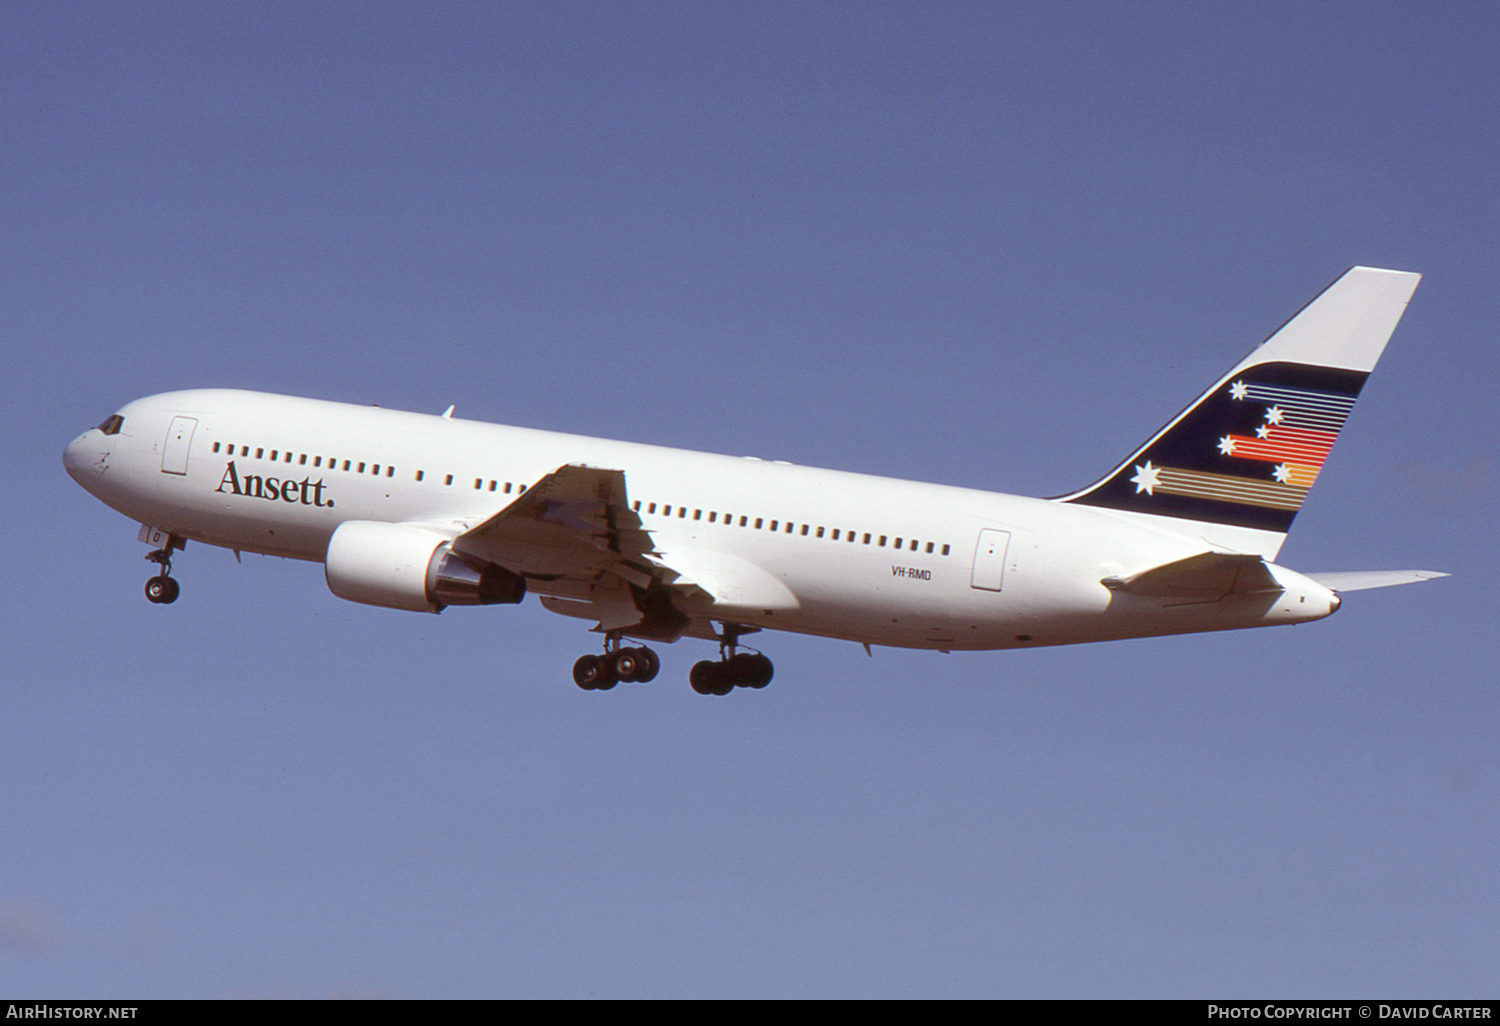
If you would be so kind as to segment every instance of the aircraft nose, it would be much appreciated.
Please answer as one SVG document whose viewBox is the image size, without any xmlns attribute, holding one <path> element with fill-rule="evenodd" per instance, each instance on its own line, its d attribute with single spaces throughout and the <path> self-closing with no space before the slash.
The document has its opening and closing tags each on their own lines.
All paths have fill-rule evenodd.
<svg viewBox="0 0 1500 1026">
<path fill-rule="evenodd" d="M 95 428 L 74 439 L 66 448 L 63 454 L 63 463 L 69 475 L 81 484 L 86 484 L 103 473 L 107 468 L 107 451 L 101 443 L 102 436 Z"/>
</svg>

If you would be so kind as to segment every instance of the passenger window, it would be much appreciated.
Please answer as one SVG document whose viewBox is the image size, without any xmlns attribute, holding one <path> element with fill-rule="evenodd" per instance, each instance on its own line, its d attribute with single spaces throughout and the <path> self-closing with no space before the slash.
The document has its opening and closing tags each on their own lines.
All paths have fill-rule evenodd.
<svg viewBox="0 0 1500 1026">
<path fill-rule="evenodd" d="M 945 556 L 949 555 L 950 548 L 949 544 L 945 544 L 942 546 L 941 555 Z"/>
<path fill-rule="evenodd" d="M 415 481 L 420 482 L 423 480 L 425 471 L 419 470 L 415 474 Z"/>
<path fill-rule="evenodd" d="M 212 452 L 217 454 L 220 450 L 220 443 L 215 442 L 212 449 Z"/>
<path fill-rule="evenodd" d="M 444 482 L 446 486 L 451 486 L 453 481 L 453 475 L 448 473 L 445 477 L 445 482 Z"/>
<path fill-rule="evenodd" d="M 770 525 L 770 529 L 773 533 L 778 530 L 778 521 L 772 520 Z M 759 527 L 759 522 L 757 522 L 757 527 Z"/>
<path fill-rule="evenodd" d="M 298 461 L 299 465 L 306 465 L 307 461 L 307 454 L 301 454 Z"/>
<path fill-rule="evenodd" d="M 934 543 L 930 542 L 926 543 L 925 552 L 928 554 L 932 554 L 934 550 Z"/>
</svg>

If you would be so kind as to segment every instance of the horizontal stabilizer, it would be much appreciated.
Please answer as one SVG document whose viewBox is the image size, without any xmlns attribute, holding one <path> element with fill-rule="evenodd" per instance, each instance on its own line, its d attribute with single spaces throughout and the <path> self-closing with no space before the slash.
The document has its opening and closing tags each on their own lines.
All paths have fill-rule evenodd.
<svg viewBox="0 0 1500 1026">
<path fill-rule="evenodd" d="M 1100 582 L 1112 590 L 1145 597 L 1173 598 L 1191 602 L 1214 601 L 1234 593 L 1279 592 L 1282 588 L 1260 555 L 1206 552 L 1148 569 L 1127 578 L 1107 577 Z"/>
<path fill-rule="evenodd" d="M 1337 593 L 1401 585 L 1451 576 L 1447 573 L 1421 570 L 1402 570 L 1398 571 L 1358 571 L 1315 573 L 1304 574 L 1309 578 Z"/>
</svg>

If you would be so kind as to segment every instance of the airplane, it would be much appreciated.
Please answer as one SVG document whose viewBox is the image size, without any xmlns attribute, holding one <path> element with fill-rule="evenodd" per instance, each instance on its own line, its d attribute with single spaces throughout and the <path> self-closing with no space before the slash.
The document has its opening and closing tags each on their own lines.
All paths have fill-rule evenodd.
<svg viewBox="0 0 1500 1026">
<path fill-rule="evenodd" d="M 661 664 L 655 650 L 625 640 L 670 643 L 686 636 L 719 643 L 719 658 L 694 664 L 689 684 L 702 695 L 766 687 L 775 672 L 768 656 L 740 644 L 748 634 L 775 629 L 875 645 L 946 651 L 1025 648 L 1307 622 L 1337 611 L 1343 593 L 1448 576 L 1434 571 L 1299 573 L 1273 562 L 1295 517 L 1421 277 L 1413 273 L 1356 266 L 1347 271 L 1104 477 L 1069 495 L 1035 498 L 462 420 L 449 410 L 433 415 L 228 389 L 176 391 L 132 401 L 69 444 L 62 459 L 69 474 L 98 499 L 136 521 L 160 571 L 145 584 L 150 602 L 170 605 L 180 593 L 171 562 L 187 542 L 324 563 L 327 586 L 341 599 L 435 614 L 450 606 L 516 604 L 531 592 L 551 612 L 593 621 L 604 650 L 576 660 L 572 679 L 586 691 L 654 679 Z"/>
</svg>

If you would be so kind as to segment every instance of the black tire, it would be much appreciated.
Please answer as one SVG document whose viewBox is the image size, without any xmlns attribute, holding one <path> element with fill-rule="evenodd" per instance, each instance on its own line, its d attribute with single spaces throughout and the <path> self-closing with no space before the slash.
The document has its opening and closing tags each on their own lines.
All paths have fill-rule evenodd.
<svg viewBox="0 0 1500 1026">
<path fill-rule="evenodd" d="M 749 657 L 751 670 L 745 686 L 755 689 L 765 688 L 774 677 L 774 667 L 772 661 L 761 653 L 755 653 Z"/>
<path fill-rule="evenodd" d="M 180 586 L 176 579 L 166 577 L 167 593 L 161 600 L 163 604 L 170 604 L 176 601 L 180 593 Z"/>
<path fill-rule="evenodd" d="M 648 647 L 642 647 L 637 651 L 642 655 L 643 667 L 636 679 L 639 683 L 648 683 L 655 679 L 660 669 L 660 660 L 656 653 Z"/>
<path fill-rule="evenodd" d="M 634 682 L 640 679 L 641 674 L 645 668 L 645 664 L 638 654 L 642 650 L 631 648 L 622 648 L 611 656 L 606 657 L 617 680 L 627 682 Z"/>
<path fill-rule="evenodd" d="M 749 686 L 749 681 L 754 675 L 754 667 L 751 656 L 745 652 L 731 657 L 723 664 L 723 673 L 731 687 L 742 687 Z"/>
<path fill-rule="evenodd" d="M 718 681 L 721 663 L 705 660 L 694 664 L 689 675 L 690 684 L 695 692 L 704 695 L 717 694 Z"/>
<path fill-rule="evenodd" d="M 597 690 L 600 676 L 600 664 L 602 657 L 591 655 L 584 655 L 575 661 L 572 672 L 574 681 L 579 687 L 585 690 Z"/>
<path fill-rule="evenodd" d="M 148 579 L 145 586 L 145 594 L 149 601 L 156 605 L 169 602 L 176 596 L 171 587 L 173 581 L 164 575 L 159 575 Z"/>
</svg>

